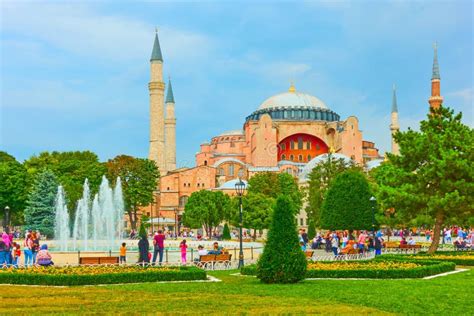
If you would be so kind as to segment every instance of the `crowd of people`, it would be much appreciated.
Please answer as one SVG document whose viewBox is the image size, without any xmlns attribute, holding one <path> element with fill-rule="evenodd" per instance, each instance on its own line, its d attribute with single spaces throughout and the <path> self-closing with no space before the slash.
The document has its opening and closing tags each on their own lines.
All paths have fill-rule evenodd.
<svg viewBox="0 0 474 316">
<path fill-rule="evenodd" d="M 25 235 L 22 245 L 14 241 L 14 238 L 18 238 L 21 236 L 13 233 L 9 233 L 3 232 L 0 242 L 0 267 L 8 267 L 12 266 L 18 268 L 21 263 L 22 249 L 23 247 L 23 256 L 24 254 L 23 264 L 26 268 L 34 265 L 43 266 L 49 266 L 53 265 L 52 257 L 48 250 L 47 244 L 40 245 L 41 236 L 39 231 L 32 231 L 28 230 Z"/>
</svg>

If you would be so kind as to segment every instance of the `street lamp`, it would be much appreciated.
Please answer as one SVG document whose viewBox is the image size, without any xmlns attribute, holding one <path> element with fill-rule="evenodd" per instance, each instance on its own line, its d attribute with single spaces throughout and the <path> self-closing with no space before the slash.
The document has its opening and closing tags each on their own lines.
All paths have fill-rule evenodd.
<svg viewBox="0 0 474 316">
<path fill-rule="evenodd" d="M 9 215 L 10 207 L 8 206 L 6 206 L 4 210 L 5 210 L 4 219 L 4 232 L 9 233 Z"/>
<path fill-rule="evenodd" d="M 372 205 L 372 224 L 373 242 L 373 246 L 375 250 L 375 207 L 376 199 L 373 195 L 370 199 L 370 201 Z"/>
<path fill-rule="evenodd" d="M 245 190 L 245 182 L 243 182 L 240 177 L 239 180 L 235 185 L 235 190 L 239 198 L 239 241 L 240 245 L 239 256 L 239 261 L 238 268 L 240 268 L 244 266 L 243 246 L 242 243 L 242 232 L 243 220 L 242 218 L 243 214 L 242 197 Z"/>
</svg>

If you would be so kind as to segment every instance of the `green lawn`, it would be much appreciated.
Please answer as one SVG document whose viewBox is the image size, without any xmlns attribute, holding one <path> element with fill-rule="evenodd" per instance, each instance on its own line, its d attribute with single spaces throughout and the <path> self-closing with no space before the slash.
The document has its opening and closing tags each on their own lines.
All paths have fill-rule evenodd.
<svg viewBox="0 0 474 316">
<path fill-rule="evenodd" d="M 218 283 L 182 283 L 100 286 L 87 286 L 62 288 L 18 286 L 2 286 L 0 314 L 35 314 L 56 312 L 65 314 L 78 313 L 156 313 L 185 314 L 264 314 L 287 313 L 297 314 L 308 313 L 337 314 L 409 314 L 438 315 L 474 315 L 474 303 L 471 288 L 474 283 L 474 269 L 465 272 L 429 280 L 368 280 L 354 281 L 340 280 L 308 281 L 292 285 L 262 285 L 256 278 L 232 276 L 236 271 L 218 271 L 208 273 L 222 280 Z"/>
</svg>

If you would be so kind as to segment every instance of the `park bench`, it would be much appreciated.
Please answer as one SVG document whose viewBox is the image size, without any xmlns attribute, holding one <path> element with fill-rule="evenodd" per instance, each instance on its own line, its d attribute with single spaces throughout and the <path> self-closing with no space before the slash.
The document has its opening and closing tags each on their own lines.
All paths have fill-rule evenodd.
<svg viewBox="0 0 474 316">
<path fill-rule="evenodd" d="M 413 250 L 413 254 L 414 253 L 418 251 L 421 250 L 421 245 L 399 245 L 399 249 L 402 251 L 408 252 L 409 250 Z"/>
<path fill-rule="evenodd" d="M 197 261 L 197 266 L 198 266 L 205 269 L 210 269 L 214 270 L 217 266 L 222 266 L 226 268 L 230 266 L 232 254 L 227 254 L 223 253 L 225 254 L 214 255 L 216 254 L 211 254 L 200 256 L 198 263 Z"/>
<path fill-rule="evenodd" d="M 118 264 L 119 262 L 119 257 L 103 256 L 105 257 L 80 257 L 79 260 L 79 264 L 82 265 L 88 265 L 107 264 Z"/>
<path fill-rule="evenodd" d="M 314 251 L 310 250 L 306 250 L 308 251 L 305 251 L 305 255 L 308 260 L 309 260 L 313 257 Z"/>
</svg>

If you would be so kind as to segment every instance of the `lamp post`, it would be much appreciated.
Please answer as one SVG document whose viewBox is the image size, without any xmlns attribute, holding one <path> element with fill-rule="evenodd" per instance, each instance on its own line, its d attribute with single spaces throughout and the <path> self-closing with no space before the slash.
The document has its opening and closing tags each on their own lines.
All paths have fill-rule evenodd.
<svg viewBox="0 0 474 316">
<path fill-rule="evenodd" d="M 245 182 L 243 182 L 240 177 L 239 180 L 235 185 L 235 190 L 237 194 L 239 197 L 239 241 L 240 245 L 239 254 L 239 261 L 238 268 L 240 268 L 244 266 L 243 246 L 242 233 L 243 220 L 242 218 L 243 214 L 242 198 L 245 188 Z"/>
<path fill-rule="evenodd" d="M 10 207 L 8 206 L 6 206 L 4 210 L 5 211 L 4 218 L 4 232 L 9 233 L 9 219 Z"/>
<path fill-rule="evenodd" d="M 375 250 L 375 205 L 376 199 L 373 195 L 370 199 L 372 206 L 372 224 L 373 242 L 373 246 Z"/>
<path fill-rule="evenodd" d="M 175 236 L 178 236 L 178 209 L 176 208 L 174 209 L 175 219 Z"/>
</svg>

